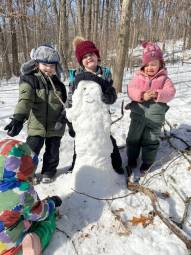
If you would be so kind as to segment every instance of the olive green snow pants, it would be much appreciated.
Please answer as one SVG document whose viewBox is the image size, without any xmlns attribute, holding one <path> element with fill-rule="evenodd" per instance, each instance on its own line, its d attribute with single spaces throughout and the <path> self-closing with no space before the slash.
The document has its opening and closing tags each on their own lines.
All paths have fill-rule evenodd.
<svg viewBox="0 0 191 255">
<path fill-rule="evenodd" d="M 143 163 L 150 164 L 154 162 L 160 142 L 159 138 L 162 126 L 162 123 L 155 123 L 150 121 L 145 118 L 131 118 L 131 121 L 127 138 L 127 151 L 128 161 L 134 161 L 138 159 L 141 150 L 142 154 L 142 159 Z"/>
</svg>

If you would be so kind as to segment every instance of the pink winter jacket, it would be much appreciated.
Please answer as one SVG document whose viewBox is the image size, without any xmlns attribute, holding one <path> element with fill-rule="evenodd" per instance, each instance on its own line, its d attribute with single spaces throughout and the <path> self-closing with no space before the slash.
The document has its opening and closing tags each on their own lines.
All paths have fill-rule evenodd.
<svg viewBox="0 0 191 255">
<path fill-rule="evenodd" d="M 168 103 L 174 96 L 176 92 L 175 88 L 172 82 L 168 77 L 167 75 L 167 71 L 165 69 L 161 69 L 156 75 L 151 78 L 148 77 L 144 72 L 140 70 L 136 72 L 133 78 L 130 82 L 127 87 L 127 91 L 129 96 L 132 101 L 141 102 L 143 102 L 142 98 L 141 98 L 143 93 L 150 89 L 151 89 L 158 93 L 158 94 L 157 98 L 153 101 L 163 103 Z"/>
</svg>

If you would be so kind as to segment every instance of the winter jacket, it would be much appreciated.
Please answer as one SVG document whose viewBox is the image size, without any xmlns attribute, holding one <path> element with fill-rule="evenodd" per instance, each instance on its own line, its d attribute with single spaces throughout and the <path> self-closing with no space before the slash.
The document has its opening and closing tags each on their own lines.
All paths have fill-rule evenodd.
<svg viewBox="0 0 191 255">
<path fill-rule="evenodd" d="M 50 199 L 40 201 L 36 192 L 28 180 L 28 177 L 32 175 L 36 167 L 38 160 L 37 156 L 33 154 L 26 143 L 22 143 L 16 140 L 6 139 L 0 142 L 0 254 L 1 254 L 9 250 L 10 254 L 15 254 L 15 250 L 19 249 L 22 240 L 27 232 L 33 224 L 33 222 L 41 221 L 45 220 L 54 209 L 55 207 L 54 202 Z"/>
<path fill-rule="evenodd" d="M 68 99 L 67 104 L 68 102 L 68 107 L 72 107 L 72 96 L 74 92 L 77 87 L 80 80 L 90 80 L 94 81 L 100 85 L 103 93 L 102 100 L 107 104 L 112 104 L 116 101 L 117 97 L 116 92 L 113 86 L 113 82 L 111 74 L 110 69 L 106 67 L 99 66 L 98 65 L 96 74 L 91 74 L 93 73 L 88 72 L 84 69 L 81 68 L 77 70 L 73 69 L 74 70 L 69 70 L 69 77 L 70 81 L 69 86 Z"/>
<path fill-rule="evenodd" d="M 168 78 L 167 73 L 165 69 L 161 69 L 155 76 L 149 79 L 149 77 L 145 75 L 145 73 L 141 70 L 136 73 L 134 77 L 130 82 L 127 87 L 128 95 L 132 101 L 130 105 L 131 115 L 132 118 L 144 118 L 149 119 L 154 123 L 160 124 L 164 121 L 166 112 L 169 108 L 166 103 L 170 101 L 174 96 L 176 91 L 172 81 Z M 157 98 L 152 100 L 147 101 L 143 101 L 142 94 L 150 89 L 151 89 L 157 92 Z"/>
<path fill-rule="evenodd" d="M 31 71 L 33 72 L 23 75 L 22 74 L 20 78 L 19 91 L 19 98 L 14 114 L 14 118 L 18 120 L 24 121 L 26 118 L 28 121 L 28 136 L 40 136 L 45 137 L 58 136 L 62 136 L 64 133 L 65 125 L 60 131 L 55 131 L 55 124 L 61 113 L 63 107 L 56 95 L 57 94 L 61 99 L 65 102 L 67 98 L 65 86 L 55 75 L 51 78 L 53 82 L 56 89 L 56 94 L 55 92 L 48 78 L 43 75 L 40 71 Z"/>
</svg>

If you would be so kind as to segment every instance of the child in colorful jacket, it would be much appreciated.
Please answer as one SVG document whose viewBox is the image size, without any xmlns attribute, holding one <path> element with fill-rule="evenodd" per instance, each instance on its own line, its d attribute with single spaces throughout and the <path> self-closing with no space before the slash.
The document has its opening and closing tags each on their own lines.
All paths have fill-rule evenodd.
<svg viewBox="0 0 191 255">
<path fill-rule="evenodd" d="M 144 49 L 142 59 L 142 65 L 139 71 L 135 73 L 134 77 L 127 86 L 128 95 L 132 101 L 130 104 L 131 115 L 130 113 L 131 121 L 127 138 L 127 146 L 128 164 L 127 168 L 129 176 L 131 175 L 132 171 L 137 165 L 137 160 L 141 150 L 142 154 L 142 163 L 140 168 L 141 176 L 150 168 L 154 161 L 159 147 L 159 138 L 162 126 L 165 120 L 165 114 L 169 107 L 167 104 L 175 95 L 175 88 L 171 80 L 167 75 L 162 51 L 156 43 L 146 42 L 142 45 Z"/>
<path fill-rule="evenodd" d="M 56 226 L 55 221 L 55 207 L 60 206 L 62 202 L 60 198 L 56 196 L 50 197 L 41 201 L 39 198 L 30 181 L 38 163 L 38 158 L 31 150 L 27 144 L 13 139 L 0 140 L 0 255 L 7 255 L 21 254 L 28 255 L 40 255 L 42 250 L 46 248 L 53 235 Z"/>
<path fill-rule="evenodd" d="M 63 106 L 58 97 L 59 96 L 65 103 L 67 96 L 65 86 L 60 80 L 61 69 L 59 53 L 55 49 L 48 45 L 43 45 L 31 51 L 31 60 L 25 63 L 21 67 L 21 73 L 19 87 L 19 99 L 15 109 L 12 121 L 4 128 L 8 130 L 7 134 L 13 137 L 19 134 L 23 126 L 23 124 L 27 119 L 28 133 L 27 142 L 32 150 L 38 155 L 45 143 L 45 152 L 43 156 L 43 164 L 41 173 L 42 175 L 42 181 L 47 183 L 52 181 L 57 171 L 57 167 L 59 163 L 59 149 L 62 137 L 65 130 L 65 126 L 64 124 L 60 130 L 55 130 L 55 125 L 63 109 Z"/>
<path fill-rule="evenodd" d="M 114 87 L 112 85 L 113 83 L 111 73 L 109 68 L 103 67 L 99 65 L 100 57 L 99 51 L 94 43 L 81 37 L 75 37 L 73 43 L 75 51 L 75 55 L 77 60 L 80 65 L 80 69 L 76 70 L 69 70 L 70 78 L 69 91 L 68 96 L 68 100 L 69 108 L 72 104 L 72 95 L 78 84 L 80 80 L 92 80 L 98 83 L 101 87 L 103 93 L 102 96 L 102 100 L 104 103 L 109 105 L 114 103 L 116 101 L 117 97 Z M 111 135 L 111 139 L 113 146 L 113 153 L 111 154 L 112 164 L 115 171 L 119 174 L 125 173 L 122 167 L 122 162 L 120 154 L 115 139 Z M 72 165 L 72 170 L 75 162 L 76 154 L 74 153 Z"/>
</svg>

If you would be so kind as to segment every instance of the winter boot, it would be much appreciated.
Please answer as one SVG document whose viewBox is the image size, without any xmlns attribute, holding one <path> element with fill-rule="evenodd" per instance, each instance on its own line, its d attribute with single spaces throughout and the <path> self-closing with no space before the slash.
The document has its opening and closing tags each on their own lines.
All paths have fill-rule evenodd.
<svg viewBox="0 0 191 255">
<path fill-rule="evenodd" d="M 56 174 L 52 175 L 48 174 L 44 174 L 43 173 L 41 182 L 44 183 L 48 184 L 49 183 L 53 182 L 55 179 Z"/>
<path fill-rule="evenodd" d="M 151 166 L 153 164 L 143 163 L 142 164 L 140 168 L 140 175 L 142 176 L 146 175 L 145 174 Z"/>
<path fill-rule="evenodd" d="M 121 175 L 124 174 L 124 170 L 121 166 L 120 168 L 114 168 L 114 170 L 116 173 Z"/>
<path fill-rule="evenodd" d="M 128 160 L 128 165 L 126 167 L 128 176 L 129 178 L 132 174 L 132 170 L 134 167 L 135 169 L 137 165 L 137 161 L 135 160 Z"/>
</svg>

